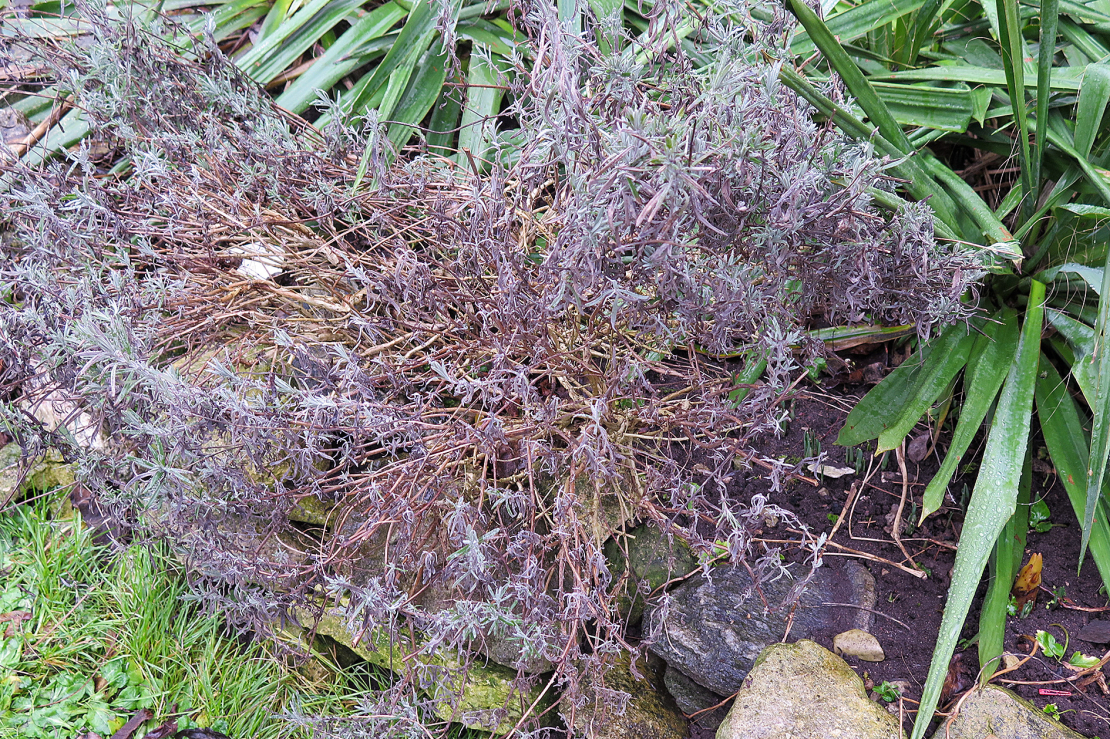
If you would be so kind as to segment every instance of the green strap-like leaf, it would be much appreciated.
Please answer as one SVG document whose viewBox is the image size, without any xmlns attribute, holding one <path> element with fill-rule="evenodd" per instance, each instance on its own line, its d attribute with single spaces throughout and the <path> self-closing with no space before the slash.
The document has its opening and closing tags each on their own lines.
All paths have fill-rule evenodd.
<svg viewBox="0 0 1110 739">
<path fill-rule="evenodd" d="M 843 48 L 840 43 L 804 0 L 788 0 L 789 7 L 804 27 L 817 48 L 821 50 L 830 66 L 838 73 L 848 89 L 868 117 L 878 128 L 881 134 L 904 154 L 911 154 L 914 149 L 900 126 L 877 95 L 860 69 Z"/>
<path fill-rule="evenodd" d="M 1051 363 L 1046 358 L 1041 360 L 1040 373 L 1036 386 L 1036 398 L 1038 418 L 1050 456 L 1068 496 L 1077 519 L 1081 520 L 1085 514 L 1086 498 L 1086 474 L 1089 458 L 1088 436 L 1084 429 L 1077 404 L 1070 394 L 1064 381 Z M 1091 553 L 1104 584 L 1110 589 L 1110 526 L 1107 522 L 1105 498 L 1110 493 L 1104 483 L 1102 500 L 1097 504 L 1089 545 Z"/>
<path fill-rule="evenodd" d="M 486 54 L 478 53 L 480 47 L 476 47 L 470 58 L 467 97 L 462 116 L 457 161 L 467 167 L 469 160 L 467 153 L 478 163 L 486 157 L 496 129 L 496 118 L 504 92 L 501 88 L 503 82 L 495 62 L 496 56 L 486 50 Z"/>
<path fill-rule="evenodd" d="M 1092 365 L 1092 374 L 1097 375 L 1096 398 L 1092 405 L 1093 423 L 1089 462 L 1086 474 L 1086 501 L 1078 566 L 1082 565 L 1089 541 L 1096 507 L 1103 485 L 1110 449 L 1110 350 L 1106 347 L 1110 338 L 1110 249 L 1108 249 L 1103 271 L 1097 322 L 1095 326 L 1095 347 L 1091 357 L 1083 359 Z"/>
<path fill-rule="evenodd" d="M 1000 658 L 1003 652 L 1006 620 L 1012 587 L 1023 557 L 1029 523 L 1029 507 L 1032 471 L 1032 455 L 1027 448 L 1022 471 L 1016 509 L 999 536 L 990 559 L 991 580 L 981 608 L 978 642 L 978 649 L 980 669 L 980 683 L 984 684 L 998 668 Z"/>
<path fill-rule="evenodd" d="M 849 414 L 838 436 L 836 443 L 843 446 L 853 446 L 879 437 L 906 409 L 920 391 L 923 382 L 934 370 L 934 366 L 944 362 L 944 357 L 967 337 L 966 328 L 960 324 L 948 327 L 918 352 L 906 359 L 864 397 Z"/>
<path fill-rule="evenodd" d="M 864 36 L 869 32 L 887 25 L 924 5 L 927 0 L 869 0 L 840 13 L 828 17 L 825 22 L 830 31 L 841 43 L 845 44 Z M 796 56 L 805 58 L 813 54 L 816 49 L 812 40 L 803 29 L 799 29 L 791 44 L 791 52 Z"/>
<path fill-rule="evenodd" d="M 1098 367 L 1091 359 L 1094 355 L 1096 348 L 1095 329 L 1088 325 L 1060 311 L 1046 308 L 1046 320 L 1066 341 L 1072 352 L 1072 360 L 1071 375 L 1076 382 L 1088 404 L 1094 408 L 1097 399 L 1098 379 L 1097 375 Z"/>
<path fill-rule="evenodd" d="M 926 488 L 922 505 L 921 521 L 941 507 L 946 488 L 997 396 L 999 390 L 1016 353 L 1020 334 L 1017 312 L 1007 307 L 982 325 L 983 334 L 977 337 L 964 379 L 965 395 L 960 414 L 948 451 L 940 468 Z"/>
<path fill-rule="evenodd" d="M 952 577 L 941 625 L 911 739 L 921 739 L 931 722 L 957 641 L 989 557 L 1001 531 L 1016 509 L 1022 465 L 1029 439 L 1034 384 L 1037 377 L 1043 316 L 1044 285 L 1033 280 L 1019 346 L 1001 393 L 977 479 L 969 504 L 952 572 Z"/>
<path fill-rule="evenodd" d="M 407 12 L 396 3 L 390 0 L 364 16 L 354 25 L 345 31 L 311 67 L 277 98 L 277 104 L 295 113 L 303 112 L 316 98 L 317 90 L 328 91 L 337 82 L 357 67 L 361 60 L 351 53 L 373 40 L 384 36 Z"/>
<path fill-rule="evenodd" d="M 447 72 L 448 56 L 441 43 L 437 42 L 427 51 L 410 83 L 408 88 L 398 103 L 392 116 L 393 123 L 389 127 L 388 136 L 396 151 L 406 145 L 441 93 Z"/>
<path fill-rule="evenodd" d="M 1002 88 L 1007 85 L 1006 73 L 1002 70 L 961 64 L 933 66 L 918 69 L 872 76 L 872 81 L 895 82 L 963 82 L 971 84 L 979 84 Z M 1050 89 L 1057 92 L 1077 92 L 1080 88 L 1083 68 L 1056 68 L 1052 76 Z M 1036 88 L 1036 80 L 1031 78 L 1027 79 L 1023 78 L 1026 88 Z"/>
<path fill-rule="evenodd" d="M 1025 98 L 1025 52 L 1021 21 L 1018 11 L 1018 0 L 996 0 L 1000 33 L 999 40 L 1013 117 L 1018 127 L 1018 148 L 1024 217 L 1022 222 L 1030 216 L 1035 205 L 1034 185 L 1032 181 L 1033 167 L 1029 145 L 1029 126 Z"/>
<path fill-rule="evenodd" d="M 1058 21 L 1058 0 L 1041 0 L 1040 33 L 1038 60 L 1036 111 L 1036 121 L 1044 121 L 1048 119 L 1048 114 L 1053 60 L 1056 50 L 1056 41 Z M 1047 143 L 1047 132 L 1038 127 L 1030 177 L 1033 196 L 1026 204 L 1024 219 L 1028 219 L 1035 209 L 1041 188 L 1041 175 Z"/>
<path fill-rule="evenodd" d="M 898 447 L 924 414 L 936 401 L 960 371 L 966 365 L 971 348 L 975 342 L 975 335 L 964 326 L 956 325 L 945 329 L 960 337 L 951 348 L 943 352 L 934 351 L 924 364 L 916 390 L 897 414 L 891 408 L 886 427 L 879 435 L 876 453 L 892 450 Z"/>
<path fill-rule="evenodd" d="M 1074 144 L 1076 150 L 1082 157 L 1089 157 L 1096 134 L 1100 127 L 1106 107 L 1110 99 L 1110 64 L 1091 64 L 1086 68 L 1080 88 L 1078 106 L 1076 110 Z"/>
<path fill-rule="evenodd" d="M 901 125 L 909 125 L 948 131 L 966 132 L 972 116 L 974 101 L 967 88 L 958 89 L 924 85 L 915 86 L 889 83 L 872 83 L 875 91 Z"/>
</svg>

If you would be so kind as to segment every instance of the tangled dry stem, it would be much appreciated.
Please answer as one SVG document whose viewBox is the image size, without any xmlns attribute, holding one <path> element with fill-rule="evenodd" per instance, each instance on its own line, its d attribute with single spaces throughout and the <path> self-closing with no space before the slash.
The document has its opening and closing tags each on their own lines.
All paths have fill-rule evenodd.
<svg viewBox="0 0 1110 739">
<path fill-rule="evenodd" d="M 802 329 L 815 318 L 931 321 L 955 310 L 975 265 L 933 241 L 930 219 L 920 207 L 887 214 L 873 207 L 866 187 L 882 181 L 880 161 L 811 119 L 805 106 L 777 84 L 782 27 L 707 21 L 700 32 L 718 51 L 706 69 L 662 42 L 640 62 L 565 37 L 542 7 L 522 9 L 520 21 L 535 40 L 533 72 L 522 59 L 510 80 L 515 102 L 502 116 L 515 163 L 496 147 L 480 162 L 408 151 L 392 166 L 383 125 L 370 118 L 319 132 L 276 108 L 220 54 L 196 41 L 184 56 L 171 23 L 112 22 L 89 7 L 94 43 L 45 51 L 64 89 L 91 120 L 111 161 L 131 160 L 125 176 L 108 176 L 86 148 L 39 171 L 8 165 L 4 206 L 23 243 L 0 268 L 11 293 L 0 309 L 6 416 L 28 450 L 55 445 L 80 466 L 81 482 L 151 535 L 171 540 L 195 566 L 204 599 L 264 631 L 295 607 L 337 604 L 358 635 L 385 628 L 406 653 L 491 653 L 499 640 L 515 649 L 519 689 L 555 685 L 568 717 L 576 710 L 580 681 L 628 644 L 604 543 L 636 522 L 650 521 L 708 555 L 725 549 L 756 574 L 777 570 L 777 552 L 751 546 L 768 500 L 737 501 L 729 493 L 737 455 L 781 474 L 781 465 L 750 450 L 750 438 L 775 424 L 775 402 L 809 351 Z M 384 716 L 415 710 L 443 668 L 401 659 Z M 91 446 L 32 417 L 50 393 L 64 395 L 108 443 Z M 767 357 L 768 374 L 737 403 L 729 357 Z M 370 186 L 350 189 L 365 148 L 371 150 Z M 387 726 L 402 733 L 420 722 L 395 720 Z M 529 671 L 545 661 L 554 677 Z"/>
</svg>

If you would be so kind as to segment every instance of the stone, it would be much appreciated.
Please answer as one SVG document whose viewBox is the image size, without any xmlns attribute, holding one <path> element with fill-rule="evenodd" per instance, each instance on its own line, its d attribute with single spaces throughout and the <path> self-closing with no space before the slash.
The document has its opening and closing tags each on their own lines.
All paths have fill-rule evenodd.
<svg viewBox="0 0 1110 739">
<path fill-rule="evenodd" d="M 728 566 L 713 568 L 710 579 L 700 572 L 672 590 L 666 610 L 657 604 L 649 608 L 645 618 L 652 643 L 649 650 L 702 686 L 722 696 L 731 695 L 739 689 L 757 657 L 767 646 L 783 639 L 790 620 L 790 638 L 831 639 L 836 634 L 860 625 L 859 608 L 826 604 L 852 604 L 868 608 L 874 606 L 874 581 L 861 564 L 848 560 L 843 568 L 821 567 L 802 591 L 792 616 L 782 604 L 797 582 L 786 575 L 761 585 L 770 610 L 766 609 L 744 568 Z"/>
<path fill-rule="evenodd" d="M 728 711 L 728 705 L 724 705 L 726 699 L 701 686 L 675 668 L 667 666 L 664 673 L 664 686 L 682 712 L 690 717 L 690 722 L 701 730 L 714 731 L 722 722 Z"/>
<path fill-rule="evenodd" d="M 943 724 L 937 731 L 938 736 L 945 736 L 946 729 L 949 739 L 1039 739 L 1083 739 L 1082 736 L 1049 717 L 1035 706 L 1006 689 L 993 685 L 988 685 L 963 700 L 959 713 L 946 728 Z"/>
<path fill-rule="evenodd" d="M 26 468 L 21 467 L 22 450 L 18 443 L 12 442 L 0 448 L 0 508 L 28 490 L 49 490 L 74 486 L 76 480 L 73 465 L 66 464 L 59 453 L 52 448 Z"/>
<path fill-rule="evenodd" d="M 551 694 L 541 695 L 542 685 L 522 694 L 512 686 L 517 671 L 478 659 L 465 664 L 454 650 L 440 648 L 430 655 L 418 653 L 414 660 L 429 679 L 422 680 L 437 717 L 447 721 L 456 721 L 472 728 L 503 734 L 512 730 L 521 718 L 524 707 L 537 703 L 536 711 L 541 712 L 551 704 Z M 384 630 L 376 628 L 360 634 L 346 621 L 340 608 L 327 608 L 318 617 L 307 609 L 297 608 L 290 614 L 303 626 L 300 631 L 303 638 L 312 626 L 316 635 L 329 637 L 372 664 L 396 672 L 404 671 L 406 652 L 413 651 L 392 640 Z M 290 623 L 282 629 L 287 636 L 295 632 Z"/>
<path fill-rule="evenodd" d="M 688 736 L 687 722 L 672 700 L 663 692 L 659 674 L 643 658 L 635 664 L 640 677 L 635 676 L 631 670 L 631 656 L 623 651 L 604 675 L 602 686 L 592 678 L 587 678 L 583 689 L 586 699 L 584 706 L 575 710 L 573 718 L 576 735 L 593 739 L 625 739 L 629 737 L 640 739 L 683 739 Z M 606 704 L 612 700 L 612 691 L 622 691 L 630 696 L 623 712 L 617 712 Z M 569 722 L 569 712 L 564 712 L 564 718 Z"/>
<path fill-rule="evenodd" d="M 687 575 L 697 567 L 697 560 L 687 544 L 677 536 L 669 537 L 654 524 L 648 523 L 635 528 L 626 534 L 613 537 L 606 543 L 604 551 L 613 580 L 618 583 L 617 608 L 628 624 L 633 625 L 640 621 L 644 612 L 645 596 L 639 592 L 640 583 L 644 583 L 649 593 L 672 579 Z"/>
<path fill-rule="evenodd" d="M 861 660 L 871 662 L 881 662 L 885 660 L 885 655 L 881 646 L 876 638 L 866 631 L 857 628 L 835 635 L 833 643 L 835 652 L 839 655 L 846 657 L 854 657 Z"/>
<path fill-rule="evenodd" d="M 773 644 L 762 652 L 744 682 L 728 715 L 716 733 L 716 739 L 904 739 L 898 719 L 867 698 L 862 680 L 843 660 L 812 641 L 801 640 L 793 644 Z"/>
<path fill-rule="evenodd" d="M 693 714 L 711 707 L 721 702 L 724 698 L 700 685 L 677 669 L 668 665 L 664 674 L 664 684 L 668 692 L 674 699 L 678 707 L 686 714 Z"/>
<path fill-rule="evenodd" d="M 1085 625 L 1076 636 L 1080 640 L 1095 644 L 1106 644 L 1110 643 L 1110 621 L 1104 620 L 1094 620 Z"/>
</svg>

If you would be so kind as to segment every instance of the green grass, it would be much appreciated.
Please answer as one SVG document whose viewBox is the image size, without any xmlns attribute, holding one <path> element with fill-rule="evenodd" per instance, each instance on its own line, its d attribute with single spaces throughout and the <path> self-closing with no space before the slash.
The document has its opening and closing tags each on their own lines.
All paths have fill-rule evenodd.
<svg viewBox="0 0 1110 739">
<path fill-rule="evenodd" d="M 267 653 L 260 644 L 227 637 L 222 620 L 204 615 L 182 599 L 186 586 L 163 555 L 136 546 L 114 556 L 93 545 L 89 532 L 78 519 L 54 520 L 45 501 L 32 506 L 19 506 L 0 515 L 0 613 L 8 620 L 0 622 L 0 736 L 63 739 L 91 731 L 108 738 L 139 709 L 150 709 L 154 716 L 135 737 L 176 716 L 179 728 L 206 727 L 232 736 L 256 739 L 299 735 L 279 715 L 292 704 L 302 713 L 332 713 L 343 707 L 343 682 L 326 678 L 314 684 Z"/>
</svg>

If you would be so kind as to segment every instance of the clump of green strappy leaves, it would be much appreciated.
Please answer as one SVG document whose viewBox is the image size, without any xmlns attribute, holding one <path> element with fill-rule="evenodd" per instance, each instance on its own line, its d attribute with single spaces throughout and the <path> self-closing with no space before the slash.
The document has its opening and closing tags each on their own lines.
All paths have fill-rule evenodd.
<svg viewBox="0 0 1110 739">
<path fill-rule="evenodd" d="M 802 73 L 786 70 L 783 79 L 850 135 L 869 140 L 895 160 L 909 196 L 929 200 L 944 236 L 975 245 L 994 261 L 993 274 L 982 289 L 977 319 L 941 332 L 866 396 L 851 414 L 838 442 L 851 445 L 875 439 L 879 451 L 897 449 L 929 408 L 963 394 L 958 423 L 939 472 L 924 492 L 922 520 L 942 506 L 945 489 L 985 420 L 989 425 L 985 450 L 967 512 L 943 620 L 912 738 L 922 738 L 932 717 L 948 665 L 980 579 L 989 562 L 993 578 L 980 616 L 979 651 L 985 680 L 993 673 L 1002 650 L 1007 598 L 1022 557 L 1029 507 L 1031 433 L 1037 423 L 1082 528 L 1081 562 L 1088 548 L 1104 581 L 1110 584 L 1110 529 L 1107 525 L 1107 458 L 1110 447 L 1110 365 L 1105 348 L 1110 311 L 1110 277 L 1106 228 L 1110 215 L 1110 185 L 1105 176 L 1110 144 L 1103 118 L 1110 95 L 1110 40 L 1104 11 L 1064 0 L 1043 0 L 1032 5 L 1011 0 L 956 3 L 872 0 L 855 6 L 825 2 L 825 21 L 801 0 L 789 1 L 804 30 L 794 37 L 793 50 L 800 60 L 816 55 Z M 1016 157 L 1020 172 L 991 204 L 952 169 L 973 156 Z M 835 73 L 859 106 L 842 104 L 817 89 Z M 925 147 L 937 141 L 948 162 Z"/>
</svg>

